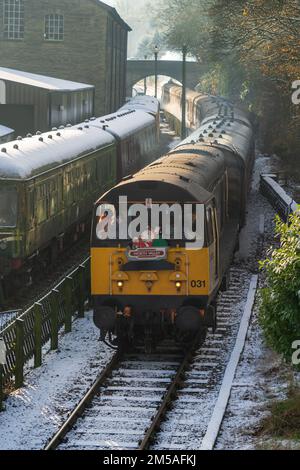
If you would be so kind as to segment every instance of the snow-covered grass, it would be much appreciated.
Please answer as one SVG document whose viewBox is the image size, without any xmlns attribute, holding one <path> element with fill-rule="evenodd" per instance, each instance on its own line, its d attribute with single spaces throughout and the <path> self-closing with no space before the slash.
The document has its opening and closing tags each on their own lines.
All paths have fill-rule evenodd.
<svg viewBox="0 0 300 470">
<path fill-rule="evenodd" d="M 60 338 L 58 351 L 50 352 L 44 357 L 44 361 L 41 368 L 29 371 L 25 378 L 25 387 L 14 392 L 5 402 L 6 411 L 0 414 L 0 450 L 6 449 L 15 450 L 42 449 L 52 436 L 60 427 L 112 356 L 113 352 L 101 343 L 97 341 L 99 332 L 94 325 L 91 312 L 88 312 L 84 319 L 78 320 L 73 324 L 73 332 Z"/>
<path fill-rule="evenodd" d="M 258 322 L 259 308 L 259 296 L 258 296 L 252 318 L 245 347 L 236 375 L 229 403 L 217 443 L 216 449 L 274 449 L 280 447 L 280 442 L 275 442 L 266 435 L 259 435 L 263 420 L 270 415 L 270 405 L 275 401 L 285 399 L 289 388 L 292 382 L 300 383 L 300 375 L 294 373 L 289 365 L 284 364 L 281 358 L 266 346 L 263 335 Z M 247 217 L 247 223 L 241 234 L 240 242 L 241 248 L 236 257 L 241 263 L 245 263 L 250 270 L 257 270 L 257 261 L 255 255 L 259 238 L 259 225 L 258 214 L 264 213 L 264 222 L 265 228 L 263 250 L 260 257 L 265 257 L 265 252 L 274 241 L 274 212 L 270 205 L 259 193 L 259 174 L 276 171 L 277 161 L 270 158 L 259 156 L 256 161 Z M 261 277 L 260 288 L 264 285 Z M 287 442 L 282 446 L 288 448 Z"/>
</svg>

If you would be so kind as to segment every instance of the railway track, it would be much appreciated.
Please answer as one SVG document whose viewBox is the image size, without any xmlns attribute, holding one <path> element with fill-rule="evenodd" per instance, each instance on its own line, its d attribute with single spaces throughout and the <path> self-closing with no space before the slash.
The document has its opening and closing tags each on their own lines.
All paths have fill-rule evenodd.
<svg viewBox="0 0 300 470">
<path fill-rule="evenodd" d="M 164 341 L 153 355 L 147 356 L 139 352 L 124 355 L 116 354 L 86 395 L 45 449 L 74 450 L 140 450 L 149 449 L 160 450 L 197 449 L 201 448 L 211 426 L 216 433 L 216 425 L 211 423 L 211 419 L 216 420 L 214 409 L 219 408 L 223 387 L 222 383 L 226 379 L 226 367 L 231 363 L 230 358 L 240 340 L 238 335 L 251 279 L 249 273 L 239 268 L 233 268 L 231 272 L 231 285 L 228 291 L 219 295 L 217 308 L 218 314 L 218 328 L 215 334 L 208 332 L 206 338 L 185 353 L 171 341 Z M 227 403 L 222 402 L 225 413 Z"/>
<path fill-rule="evenodd" d="M 170 405 L 175 398 L 182 383 L 186 371 L 191 363 L 195 349 L 195 345 L 191 346 L 188 351 L 184 351 L 175 345 L 173 341 L 165 341 L 158 346 L 156 352 L 150 355 L 146 355 L 138 351 L 127 354 L 116 353 L 111 361 L 67 420 L 45 449 L 50 450 L 58 449 L 63 450 L 120 449 L 141 450 L 148 449 Z M 194 342 L 199 345 L 200 337 Z"/>
</svg>

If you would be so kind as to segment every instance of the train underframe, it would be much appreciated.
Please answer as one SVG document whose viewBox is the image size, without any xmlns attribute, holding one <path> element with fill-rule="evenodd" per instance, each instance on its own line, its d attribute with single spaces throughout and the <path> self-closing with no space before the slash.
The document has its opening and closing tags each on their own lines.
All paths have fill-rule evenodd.
<svg viewBox="0 0 300 470">
<path fill-rule="evenodd" d="M 178 297 L 175 301 L 173 296 L 148 297 L 146 300 L 144 296 L 127 296 L 117 298 L 106 296 L 95 296 L 94 301 L 94 321 L 100 332 L 100 340 L 115 349 L 119 348 L 127 349 L 139 342 L 143 342 L 146 354 L 152 352 L 158 342 L 164 338 L 170 337 L 182 344 L 188 344 L 200 333 L 204 334 L 208 328 L 216 329 L 216 312 L 215 303 L 207 297 Z"/>
<path fill-rule="evenodd" d="M 57 261 L 64 251 L 73 247 L 80 241 L 89 236 L 91 227 L 90 217 L 78 223 L 74 224 L 65 232 L 54 238 L 39 249 L 26 258 L 6 259 L 6 266 L 2 262 L 3 270 L 5 268 L 5 272 L 0 273 L 0 310 L 6 303 L 9 298 L 13 297 L 15 292 L 25 288 L 28 288 L 43 277 L 49 268 L 56 265 Z"/>
</svg>

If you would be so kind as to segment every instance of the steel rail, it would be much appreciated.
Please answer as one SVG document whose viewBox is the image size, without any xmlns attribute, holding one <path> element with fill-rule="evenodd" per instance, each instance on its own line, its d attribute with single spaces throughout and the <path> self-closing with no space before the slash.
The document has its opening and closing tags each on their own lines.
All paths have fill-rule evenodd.
<svg viewBox="0 0 300 470">
<path fill-rule="evenodd" d="M 177 390 L 182 386 L 183 381 L 185 372 L 187 368 L 191 362 L 194 352 L 196 348 L 199 344 L 201 340 L 202 334 L 199 334 L 185 355 L 185 356 L 178 369 L 176 374 L 168 388 L 165 394 L 162 402 L 158 408 L 156 414 L 153 418 L 150 426 L 147 430 L 143 439 L 139 442 L 139 446 L 138 450 L 142 451 L 148 449 L 152 442 L 157 431 L 163 419 L 176 395 Z"/>
<path fill-rule="evenodd" d="M 147 428 L 144 438 L 138 442 L 138 450 L 143 450 L 148 448 L 163 418 L 175 397 L 177 390 L 182 386 L 184 374 L 192 359 L 195 350 L 204 335 L 200 334 L 189 348 L 179 366 L 175 376 L 171 381 L 164 395 L 161 403 L 158 407 L 155 415 L 149 428 Z M 81 417 L 98 392 L 100 387 L 104 385 L 105 381 L 108 379 L 112 372 L 119 364 L 123 356 L 120 352 L 117 352 L 82 399 L 59 430 L 45 447 L 44 450 L 55 450 L 63 443 L 66 436 L 72 429 L 79 417 Z"/>
<path fill-rule="evenodd" d="M 63 441 L 65 437 L 91 402 L 105 381 L 119 362 L 121 358 L 121 354 L 117 352 L 101 373 L 92 386 L 68 418 L 66 422 L 62 426 L 59 430 L 45 447 L 44 450 L 55 450 Z"/>
</svg>

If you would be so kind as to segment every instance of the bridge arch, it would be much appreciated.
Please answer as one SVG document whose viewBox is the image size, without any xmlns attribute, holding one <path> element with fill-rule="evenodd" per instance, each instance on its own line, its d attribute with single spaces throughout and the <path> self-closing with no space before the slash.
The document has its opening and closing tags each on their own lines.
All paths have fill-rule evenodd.
<svg viewBox="0 0 300 470">
<path fill-rule="evenodd" d="M 149 76 L 153 76 L 155 73 L 155 60 L 127 60 L 127 96 L 131 96 L 133 86 L 138 82 Z M 182 61 L 176 61 L 158 60 L 157 65 L 157 73 L 161 76 L 167 76 L 175 79 L 180 82 L 182 82 Z M 187 62 L 186 66 L 187 72 L 187 87 L 192 89 L 199 83 L 201 75 L 207 72 L 207 68 L 205 65 L 194 62 Z"/>
</svg>

